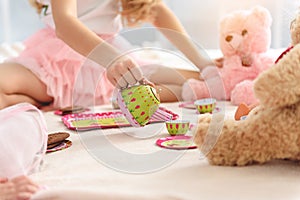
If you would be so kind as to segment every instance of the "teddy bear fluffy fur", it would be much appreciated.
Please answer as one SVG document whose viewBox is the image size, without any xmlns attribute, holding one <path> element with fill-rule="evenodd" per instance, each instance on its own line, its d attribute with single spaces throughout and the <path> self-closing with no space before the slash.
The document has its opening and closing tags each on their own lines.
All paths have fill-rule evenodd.
<svg viewBox="0 0 300 200">
<path fill-rule="evenodd" d="M 207 158 L 210 164 L 217 165 L 240 166 L 258 163 L 264 163 L 276 159 L 281 159 L 300 160 L 300 45 L 296 44 L 293 49 L 283 56 L 281 60 L 259 76 L 254 83 L 254 91 L 261 104 L 251 111 L 245 120 L 237 121 L 230 119 L 226 119 L 220 114 L 210 114 L 200 115 L 197 128 L 194 133 L 194 140 L 200 150 Z"/>
</svg>

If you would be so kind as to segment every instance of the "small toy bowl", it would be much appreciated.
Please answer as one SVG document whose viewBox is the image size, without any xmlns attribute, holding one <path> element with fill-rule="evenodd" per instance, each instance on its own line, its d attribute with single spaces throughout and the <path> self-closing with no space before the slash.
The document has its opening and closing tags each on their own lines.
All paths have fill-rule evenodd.
<svg viewBox="0 0 300 200">
<path fill-rule="evenodd" d="M 207 113 L 212 113 L 214 110 L 216 106 L 216 99 L 212 98 L 206 98 L 204 99 L 197 100 L 194 102 L 194 106 L 195 105 L 197 109 L 200 114 Z"/>
<path fill-rule="evenodd" d="M 165 122 L 166 126 L 167 129 L 169 134 L 172 136 L 185 135 L 189 129 L 190 125 L 190 121 L 186 120 L 170 120 Z"/>
<path fill-rule="evenodd" d="M 152 116 L 156 111 L 159 108 L 160 100 L 156 91 L 152 86 L 146 85 L 137 85 L 127 88 L 123 89 L 118 92 L 117 99 L 118 104 L 121 110 L 128 121 L 132 126 L 137 127 L 145 126 L 149 121 Z"/>
</svg>

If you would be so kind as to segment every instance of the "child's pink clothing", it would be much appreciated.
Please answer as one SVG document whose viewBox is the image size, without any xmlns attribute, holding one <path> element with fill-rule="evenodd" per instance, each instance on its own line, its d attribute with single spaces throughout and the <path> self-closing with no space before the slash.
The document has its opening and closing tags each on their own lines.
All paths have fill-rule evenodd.
<svg viewBox="0 0 300 200">
<path fill-rule="evenodd" d="M 56 36 L 53 23 L 51 12 L 50 0 L 40 0 L 41 3 L 48 5 L 48 9 L 43 11 L 45 15 L 43 18 L 47 27 L 39 31 L 24 42 L 25 50 L 21 53 L 19 57 L 10 60 L 7 62 L 15 62 L 20 64 L 31 70 L 42 81 L 47 85 L 47 93 L 54 98 L 53 106 L 56 108 L 73 105 L 90 106 L 109 103 L 114 88 L 107 79 L 105 69 L 94 62 L 77 53 Z M 121 19 L 118 13 L 118 1 L 112 0 L 78 0 L 78 17 L 87 27 L 96 32 L 99 36 L 105 40 L 109 38 L 108 42 L 122 51 L 128 48 L 129 43 L 120 37 L 115 37 L 115 35 L 121 28 Z"/>
<path fill-rule="evenodd" d="M 113 87 L 107 79 L 104 68 L 80 55 L 72 49 L 61 40 L 56 37 L 55 32 L 52 28 L 46 28 L 41 30 L 24 42 L 26 49 L 21 53 L 19 57 L 10 60 L 10 62 L 16 62 L 28 68 L 40 78 L 47 86 L 47 93 L 54 98 L 53 107 L 64 107 L 72 105 L 93 106 L 91 105 L 108 103 L 112 93 Z"/>
</svg>

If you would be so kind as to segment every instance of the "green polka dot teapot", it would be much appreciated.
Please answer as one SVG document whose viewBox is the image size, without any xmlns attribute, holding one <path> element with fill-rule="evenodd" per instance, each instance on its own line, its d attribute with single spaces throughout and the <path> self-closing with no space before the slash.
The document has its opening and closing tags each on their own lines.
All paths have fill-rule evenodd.
<svg viewBox="0 0 300 200">
<path fill-rule="evenodd" d="M 139 127 L 144 126 L 149 123 L 149 121 L 152 116 L 156 111 L 159 108 L 160 100 L 155 88 L 149 85 L 136 85 L 120 90 L 117 95 L 117 101 L 120 108 L 126 118 L 131 125 L 135 127 Z"/>
</svg>

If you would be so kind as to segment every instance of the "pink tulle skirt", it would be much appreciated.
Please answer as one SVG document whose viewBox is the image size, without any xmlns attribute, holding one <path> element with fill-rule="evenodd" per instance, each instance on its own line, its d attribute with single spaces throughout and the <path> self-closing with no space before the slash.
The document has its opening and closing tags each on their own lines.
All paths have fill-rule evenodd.
<svg viewBox="0 0 300 200">
<path fill-rule="evenodd" d="M 47 93 L 54 98 L 53 107 L 64 107 L 74 105 L 90 106 L 104 104 L 109 102 L 113 92 L 114 88 L 107 79 L 104 68 L 74 51 L 61 40 L 57 38 L 54 30 L 50 28 L 43 28 L 24 42 L 26 48 L 18 57 L 11 60 L 24 66 L 29 69 L 41 79 L 47 86 Z M 111 40 L 114 46 L 120 46 L 125 44 L 122 42 Z"/>
</svg>

